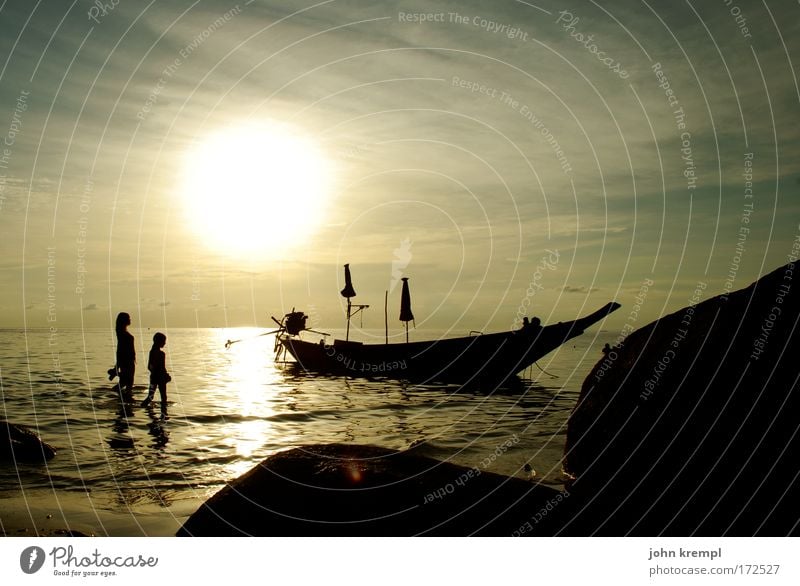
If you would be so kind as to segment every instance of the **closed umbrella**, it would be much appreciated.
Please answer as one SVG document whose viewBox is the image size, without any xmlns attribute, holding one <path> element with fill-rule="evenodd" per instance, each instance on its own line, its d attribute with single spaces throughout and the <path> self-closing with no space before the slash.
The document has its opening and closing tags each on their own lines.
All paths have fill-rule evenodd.
<svg viewBox="0 0 800 586">
<path fill-rule="evenodd" d="M 408 343 L 408 322 L 414 320 L 414 316 L 411 307 L 411 300 L 408 282 L 408 277 L 402 277 L 403 286 L 402 284 L 401 305 L 399 320 L 405 322 L 406 334 L 406 340 Z"/>
</svg>

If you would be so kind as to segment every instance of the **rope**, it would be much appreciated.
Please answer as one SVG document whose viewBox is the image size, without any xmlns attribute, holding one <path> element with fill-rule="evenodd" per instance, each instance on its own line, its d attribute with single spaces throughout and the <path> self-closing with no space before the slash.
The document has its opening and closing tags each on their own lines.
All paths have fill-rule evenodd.
<svg viewBox="0 0 800 586">
<path fill-rule="evenodd" d="M 225 344 L 225 348 L 228 349 L 234 344 L 240 342 L 250 340 L 269 335 L 273 334 L 277 332 L 277 330 L 270 331 L 260 334 L 246 338 L 235 340 L 227 340 Z"/>
<path fill-rule="evenodd" d="M 557 375 L 554 375 L 541 368 L 538 364 L 538 362 L 534 362 L 534 365 L 541 370 L 541 371 L 549 376 L 554 379 L 559 378 Z"/>
</svg>

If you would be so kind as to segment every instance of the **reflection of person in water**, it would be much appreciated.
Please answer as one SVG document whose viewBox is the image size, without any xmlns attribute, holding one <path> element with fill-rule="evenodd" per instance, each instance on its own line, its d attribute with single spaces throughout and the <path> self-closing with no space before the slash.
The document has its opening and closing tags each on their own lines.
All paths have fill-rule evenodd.
<svg viewBox="0 0 800 586">
<path fill-rule="evenodd" d="M 162 333 L 158 332 L 153 336 L 153 345 L 149 353 L 148 366 L 150 373 L 150 384 L 147 396 L 142 403 L 142 407 L 147 406 L 153 399 L 156 388 L 159 390 L 161 401 L 161 411 L 162 417 L 167 417 L 167 394 L 166 387 L 167 383 L 171 381 L 171 377 L 167 372 L 165 364 L 166 356 L 162 349 L 166 344 L 167 337 Z"/>
<path fill-rule="evenodd" d="M 148 426 L 149 433 L 153 438 L 151 445 L 155 448 L 163 448 L 169 443 L 169 434 L 162 420 L 159 420 L 151 409 L 149 413 L 151 420 Z"/>
<path fill-rule="evenodd" d="M 131 319 L 128 313 L 122 312 L 117 315 L 115 328 L 118 341 L 116 355 L 116 363 L 115 367 L 119 378 L 119 389 L 121 394 L 129 395 L 132 394 L 135 370 L 136 357 L 134 337 L 126 330 L 131 323 Z"/>
</svg>

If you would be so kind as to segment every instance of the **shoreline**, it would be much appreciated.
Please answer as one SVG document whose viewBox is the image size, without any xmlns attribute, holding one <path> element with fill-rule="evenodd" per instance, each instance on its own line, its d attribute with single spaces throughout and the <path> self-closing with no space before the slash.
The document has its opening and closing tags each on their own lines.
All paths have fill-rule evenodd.
<svg viewBox="0 0 800 586">
<path fill-rule="evenodd" d="M 0 537 L 32 537 L 69 536 L 72 531 L 79 535 L 99 537 L 172 537 L 189 517 L 209 496 L 182 499 L 165 506 L 153 503 L 126 507 L 124 503 L 111 501 L 108 494 L 94 495 L 90 493 L 66 490 L 35 489 L 28 491 L 0 491 Z"/>
</svg>

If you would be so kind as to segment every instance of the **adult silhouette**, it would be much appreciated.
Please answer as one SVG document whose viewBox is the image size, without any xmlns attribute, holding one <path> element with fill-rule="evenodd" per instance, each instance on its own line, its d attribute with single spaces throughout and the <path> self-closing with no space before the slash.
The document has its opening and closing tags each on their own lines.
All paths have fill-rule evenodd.
<svg viewBox="0 0 800 586">
<path fill-rule="evenodd" d="M 131 323 L 131 319 L 129 313 L 121 312 L 117 316 L 115 329 L 118 343 L 116 354 L 116 367 L 119 378 L 119 389 L 121 394 L 126 395 L 132 394 L 136 360 L 135 344 L 133 335 L 127 329 Z"/>
</svg>

